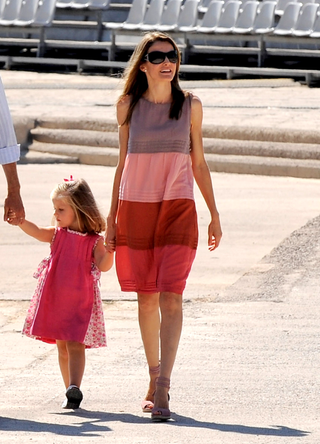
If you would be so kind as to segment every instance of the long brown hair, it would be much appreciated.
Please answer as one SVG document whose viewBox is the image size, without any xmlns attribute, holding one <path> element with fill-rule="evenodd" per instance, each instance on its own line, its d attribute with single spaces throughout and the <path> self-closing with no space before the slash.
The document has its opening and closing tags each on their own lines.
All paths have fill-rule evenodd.
<svg viewBox="0 0 320 444">
<path fill-rule="evenodd" d="M 186 96 L 184 91 L 180 87 L 178 79 L 178 74 L 181 61 L 181 58 L 179 50 L 173 39 L 167 34 L 159 32 L 150 32 L 145 34 L 140 42 L 136 47 L 125 70 L 123 78 L 125 82 L 124 88 L 122 93 L 118 100 L 118 104 L 128 94 L 131 98 L 131 102 L 129 107 L 127 116 L 123 124 L 128 124 L 131 119 L 133 111 L 137 103 L 148 87 L 146 75 L 139 69 L 149 49 L 156 41 L 169 42 L 177 52 L 178 56 L 178 60 L 176 66 L 176 72 L 174 77 L 171 82 L 172 98 L 172 102 L 169 114 L 169 118 L 174 119 L 180 119 L 183 104 Z"/>
<path fill-rule="evenodd" d="M 56 198 L 60 198 L 65 199 L 68 204 L 72 207 L 75 213 L 80 232 L 93 234 L 94 233 L 99 233 L 105 230 L 105 219 L 99 209 L 88 183 L 83 179 L 77 179 L 79 180 L 74 180 L 63 182 L 57 185 L 51 193 L 51 199 Z"/>
</svg>

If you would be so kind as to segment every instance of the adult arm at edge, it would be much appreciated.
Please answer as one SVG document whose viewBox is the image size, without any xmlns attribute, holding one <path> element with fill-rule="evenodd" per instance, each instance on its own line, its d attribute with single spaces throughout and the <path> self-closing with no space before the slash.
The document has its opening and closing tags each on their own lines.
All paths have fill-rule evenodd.
<svg viewBox="0 0 320 444">
<path fill-rule="evenodd" d="M 11 225 L 17 225 L 23 221 L 25 217 L 25 212 L 20 193 L 20 184 L 17 171 L 17 167 L 16 162 L 6 164 L 2 165 L 6 177 L 8 188 L 8 193 L 4 203 L 4 221 L 8 221 Z M 9 212 L 13 213 L 14 217 L 10 219 L 8 218 Z"/>
</svg>

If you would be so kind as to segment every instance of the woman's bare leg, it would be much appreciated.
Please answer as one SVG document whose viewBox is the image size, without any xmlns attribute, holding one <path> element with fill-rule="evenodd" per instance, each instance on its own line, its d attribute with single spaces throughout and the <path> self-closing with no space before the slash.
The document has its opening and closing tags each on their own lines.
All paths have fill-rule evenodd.
<svg viewBox="0 0 320 444">
<path fill-rule="evenodd" d="M 161 381 L 169 380 L 170 382 L 171 375 L 177 352 L 181 334 L 183 317 L 182 308 L 182 295 L 169 292 L 164 292 L 160 294 L 159 303 L 161 315 L 160 337 L 161 361 L 160 378 L 166 378 Z M 168 388 L 167 384 L 157 385 L 154 403 L 155 407 L 164 408 L 168 408 Z"/>
<path fill-rule="evenodd" d="M 138 294 L 138 315 L 140 330 L 145 352 L 146 357 L 149 368 L 154 369 L 159 366 L 159 346 L 160 324 L 159 301 L 159 293 L 153 294 Z M 149 371 L 150 377 L 149 389 L 145 399 L 153 402 L 155 387 L 155 380 L 159 375 L 159 373 L 153 370 Z"/>
</svg>

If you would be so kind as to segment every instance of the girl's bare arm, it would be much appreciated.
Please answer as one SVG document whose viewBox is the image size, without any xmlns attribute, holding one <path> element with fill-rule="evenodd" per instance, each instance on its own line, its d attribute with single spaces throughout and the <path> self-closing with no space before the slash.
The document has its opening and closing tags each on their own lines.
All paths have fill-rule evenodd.
<svg viewBox="0 0 320 444">
<path fill-rule="evenodd" d="M 21 222 L 18 226 L 27 234 L 32 237 L 42 242 L 46 242 L 51 243 L 55 231 L 55 227 L 39 227 L 35 224 L 25 219 L 25 220 Z"/>
<path fill-rule="evenodd" d="M 113 258 L 114 254 L 106 249 L 104 245 L 103 239 L 101 238 L 98 242 L 94 250 L 94 256 L 95 262 L 100 271 L 107 271 L 112 268 L 113 262 Z"/>
</svg>

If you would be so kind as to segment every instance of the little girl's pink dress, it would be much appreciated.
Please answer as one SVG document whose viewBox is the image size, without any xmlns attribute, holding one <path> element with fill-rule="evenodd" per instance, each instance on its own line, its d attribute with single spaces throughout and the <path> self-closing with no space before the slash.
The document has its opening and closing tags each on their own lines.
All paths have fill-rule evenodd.
<svg viewBox="0 0 320 444">
<path fill-rule="evenodd" d="M 22 333 L 30 337 L 38 339 L 48 343 L 54 343 L 58 340 L 73 341 L 85 344 L 86 348 L 102 347 L 106 345 L 106 337 L 103 310 L 99 286 L 100 272 L 94 262 L 93 252 L 96 245 L 101 236 L 97 234 L 82 233 L 63 228 L 57 228 L 51 244 L 51 254 L 41 262 L 34 276 L 39 279 L 36 289 L 29 308 Z"/>
</svg>

